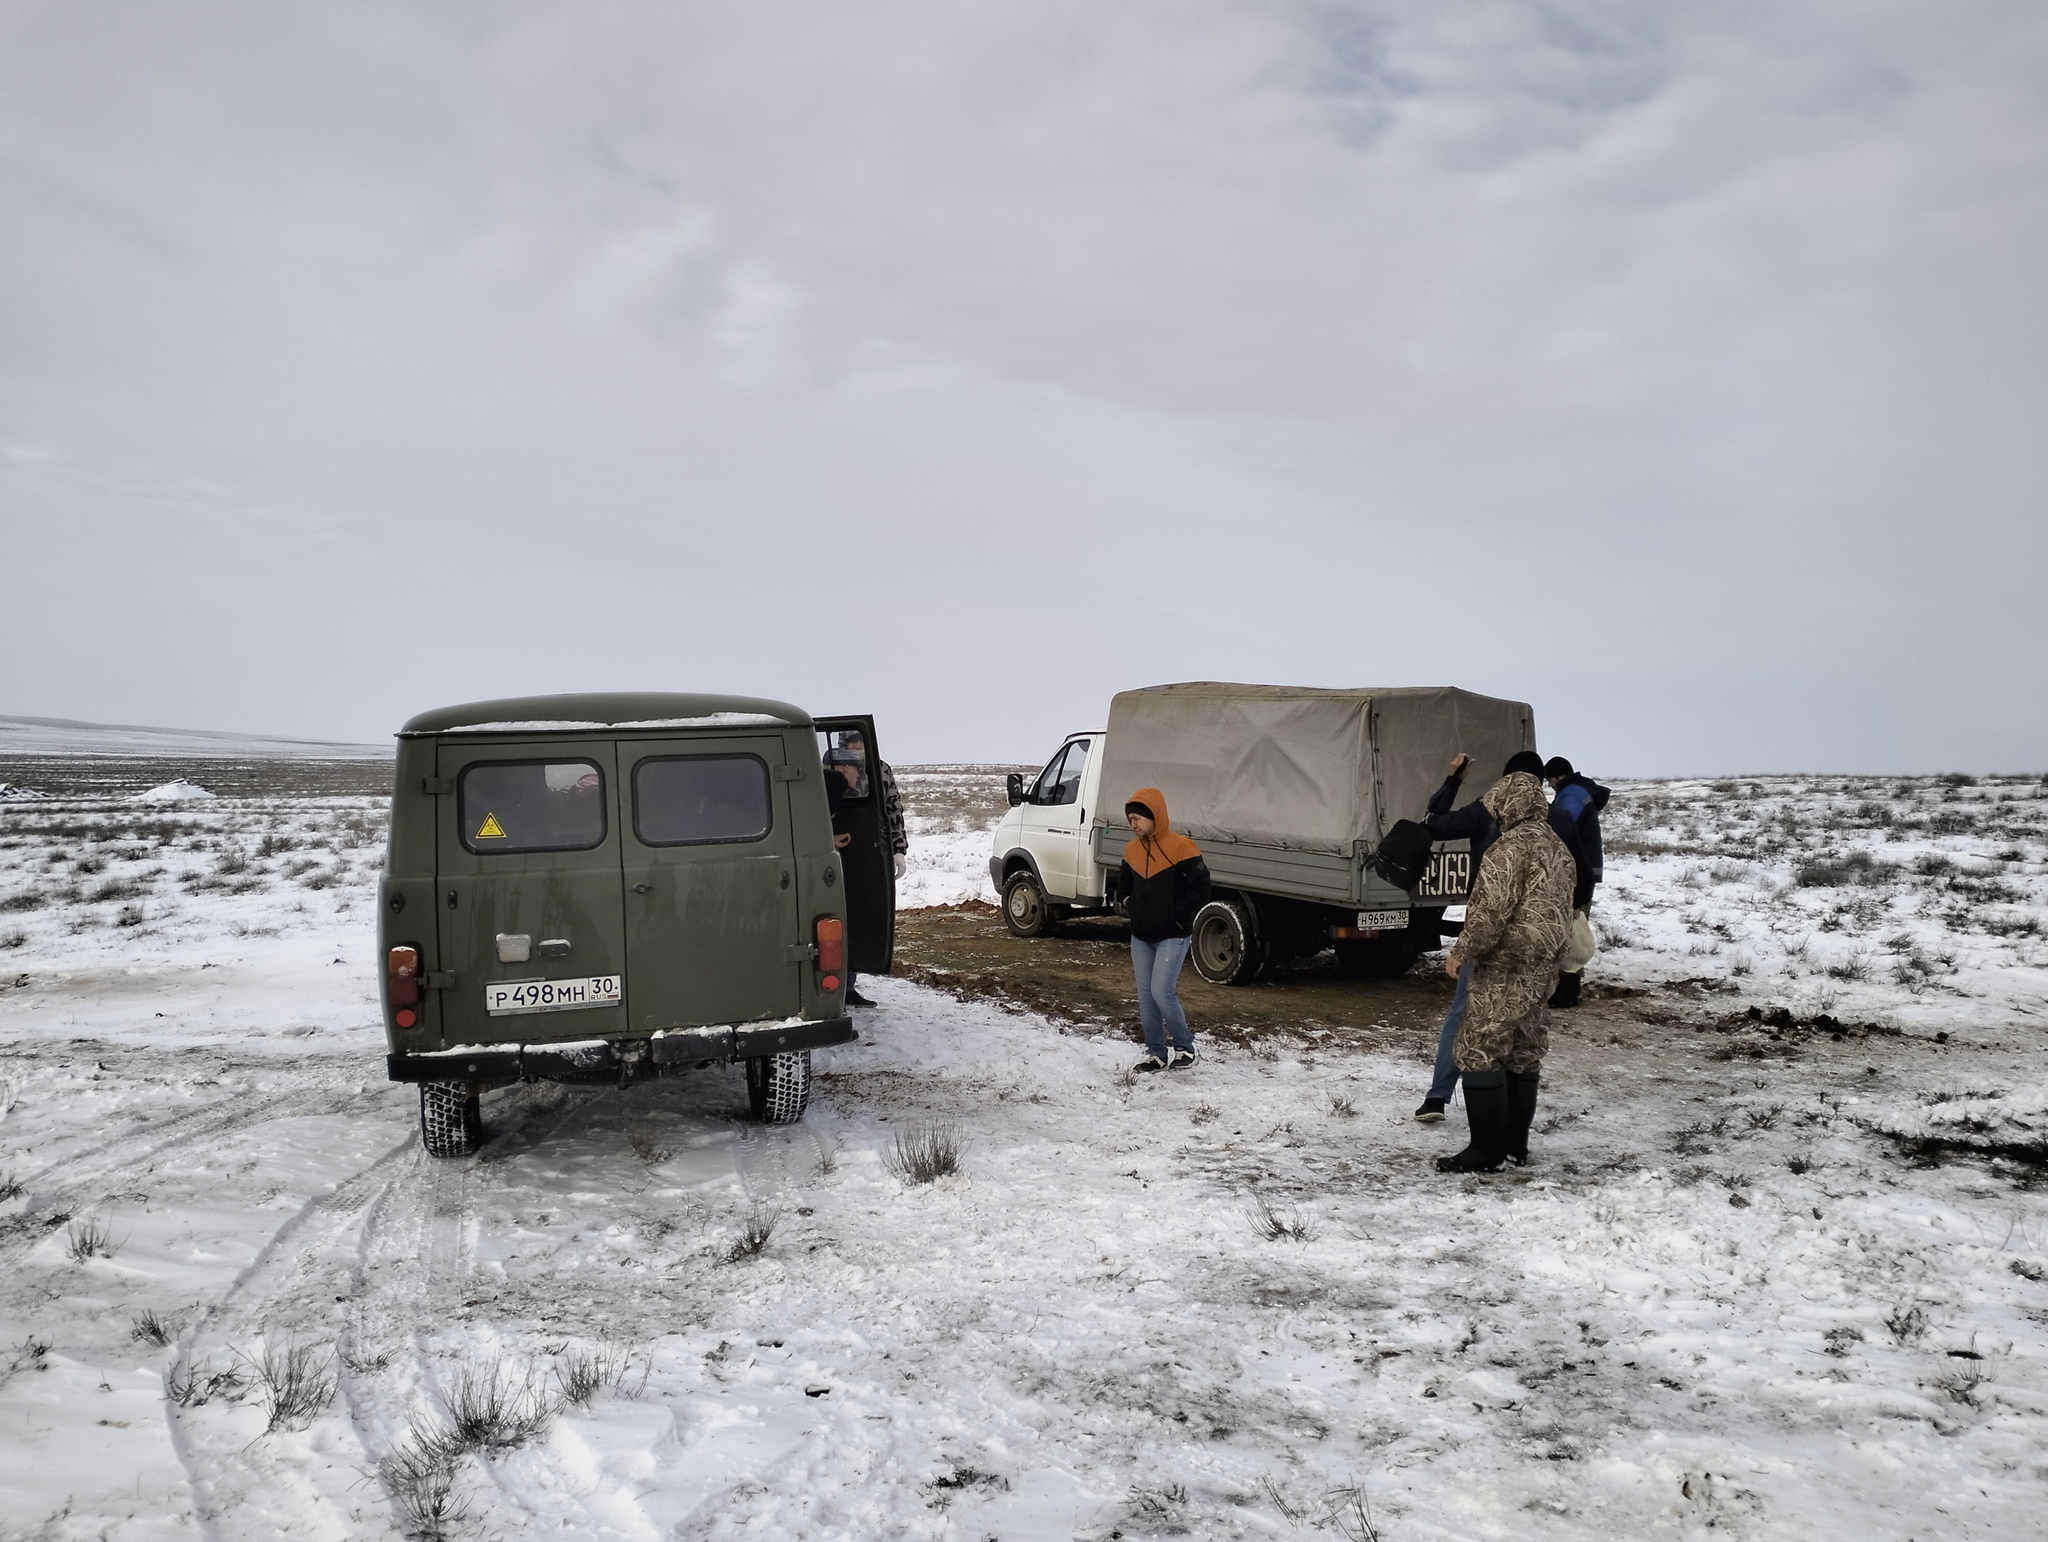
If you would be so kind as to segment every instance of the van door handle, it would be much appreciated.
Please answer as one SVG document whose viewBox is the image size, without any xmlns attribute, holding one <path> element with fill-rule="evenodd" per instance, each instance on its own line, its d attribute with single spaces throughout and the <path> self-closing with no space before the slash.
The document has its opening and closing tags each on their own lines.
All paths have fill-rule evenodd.
<svg viewBox="0 0 2048 1542">
<path fill-rule="evenodd" d="M 655 886 L 645 883 L 637 883 L 631 886 L 633 892 L 637 894 L 647 894 L 653 892 Z"/>
</svg>

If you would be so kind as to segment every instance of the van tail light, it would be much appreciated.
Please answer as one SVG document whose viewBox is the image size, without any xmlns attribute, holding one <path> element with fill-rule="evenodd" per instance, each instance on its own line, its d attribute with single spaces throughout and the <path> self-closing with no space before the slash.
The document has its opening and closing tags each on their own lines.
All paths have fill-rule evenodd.
<svg viewBox="0 0 2048 1542">
<path fill-rule="evenodd" d="M 817 968 L 821 976 L 820 987 L 829 992 L 840 989 L 840 976 L 845 966 L 844 922 L 836 917 L 819 918 L 815 925 L 815 937 L 817 949 Z"/>
<path fill-rule="evenodd" d="M 419 957 L 417 948 L 410 946 L 391 947 L 387 956 L 387 993 L 396 1026 L 406 1030 L 417 1024 L 420 998 Z"/>
</svg>

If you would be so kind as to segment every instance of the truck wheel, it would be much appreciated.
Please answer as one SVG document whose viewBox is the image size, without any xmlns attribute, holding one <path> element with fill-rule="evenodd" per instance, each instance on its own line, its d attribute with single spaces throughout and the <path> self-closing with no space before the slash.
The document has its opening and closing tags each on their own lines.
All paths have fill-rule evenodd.
<svg viewBox="0 0 2048 1542">
<path fill-rule="evenodd" d="M 763 1123 L 782 1124 L 799 1121 L 806 1110 L 811 1087 L 811 1056 L 809 1050 L 780 1052 L 769 1056 L 748 1058 L 745 1064 L 750 1106 L 753 1117 Z"/>
<path fill-rule="evenodd" d="M 483 1132 L 478 1095 L 465 1083 L 420 1083 L 420 1116 L 422 1145 L 429 1155 L 436 1157 L 462 1157 L 474 1154 L 482 1144 Z"/>
<path fill-rule="evenodd" d="M 1222 985 L 1245 985 L 1255 982 L 1266 966 L 1265 950 L 1253 929 L 1247 907 L 1236 901 L 1215 900 L 1203 906 L 1194 919 L 1189 953 L 1199 975 L 1211 983 Z"/>
<path fill-rule="evenodd" d="M 1342 972 L 1353 978 L 1387 979 L 1405 975 L 1420 955 L 1421 948 L 1414 932 L 1385 933 L 1382 937 L 1341 940 L 1335 944 L 1337 961 Z"/>
<path fill-rule="evenodd" d="M 1014 874 L 1004 885 L 1002 896 L 1002 911 L 1006 926 L 1012 935 L 1023 939 L 1047 935 L 1057 927 L 1057 917 L 1036 876 L 1027 869 Z"/>
</svg>

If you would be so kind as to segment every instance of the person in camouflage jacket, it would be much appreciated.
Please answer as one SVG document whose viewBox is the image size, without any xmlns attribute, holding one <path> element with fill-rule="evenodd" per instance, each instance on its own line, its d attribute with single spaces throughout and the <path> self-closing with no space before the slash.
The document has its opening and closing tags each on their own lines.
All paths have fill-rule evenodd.
<svg viewBox="0 0 2048 1542">
<path fill-rule="evenodd" d="M 1501 830 L 1481 861 L 1467 904 L 1466 921 L 1445 967 L 1454 978 L 1468 962 L 1472 967 L 1467 1009 L 1454 1045 L 1454 1056 L 1463 1080 L 1472 1138 L 1465 1151 L 1438 1160 L 1439 1169 L 1456 1172 L 1497 1171 L 1504 1161 L 1527 1162 L 1527 1135 L 1535 1112 L 1540 1067 L 1549 1043 L 1544 1008 L 1557 983 L 1560 963 L 1570 944 L 1575 865 L 1572 854 L 1548 824 L 1546 803 L 1535 775 L 1518 772 L 1504 777 L 1481 800 Z"/>
</svg>

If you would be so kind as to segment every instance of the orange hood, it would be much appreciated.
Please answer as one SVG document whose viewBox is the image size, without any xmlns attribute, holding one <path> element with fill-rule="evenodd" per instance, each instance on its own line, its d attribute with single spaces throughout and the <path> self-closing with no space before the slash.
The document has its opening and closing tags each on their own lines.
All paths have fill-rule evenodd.
<svg viewBox="0 0 2048 1542">
<path fill-rule="evenodd" d="M 1150 837 L 1134 839 L 1125 846 L 1124 859 L 1140 879 L 1148 879 L 1163 870 L 1201 854 L 1200 848 L 1191 840 L 1172 831 L 1165 799 L 1159 789 L 1147 787 L 1135 792 L 1125 801 L 1143 804 L 1152 811 L 1156 828 Z"/>
</svg>

